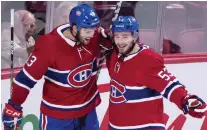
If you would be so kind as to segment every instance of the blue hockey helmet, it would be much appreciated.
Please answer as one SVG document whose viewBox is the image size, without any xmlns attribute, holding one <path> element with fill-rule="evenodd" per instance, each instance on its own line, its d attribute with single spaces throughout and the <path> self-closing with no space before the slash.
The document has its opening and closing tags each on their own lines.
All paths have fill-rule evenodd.
<svg viewBox="0 0 207 130">
<path fill-rule="evenodd" d="M 139 25 L 135 18 L 132 16 L 119 16 L 112 24 L 112 32 L 132 32 L 133 36 L 139 29 Z"/>
<path fill-rule="evenodd" d="M 79 5 L 73 8 L 70 13 L 69 17 L 70 25 L 73 26 L 71 25 L 76 25 L 77 27 L 77 29 L 79 32 L 80 28 L 91 28 L 96 27 L 99 23 L 99 18 L 98 16 L 92 7 L 86 4 L 82 4 L 80 5 Z"/>
</svg>

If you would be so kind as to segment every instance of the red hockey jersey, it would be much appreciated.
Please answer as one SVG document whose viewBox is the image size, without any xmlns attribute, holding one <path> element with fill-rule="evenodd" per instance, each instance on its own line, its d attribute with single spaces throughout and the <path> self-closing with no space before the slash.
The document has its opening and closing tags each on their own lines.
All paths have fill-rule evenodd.
<svg viewBox="0 0 207 130">
<path fill-rule="evenodd" d="M 13 84 L 13 91 L 11 99 L 17 105 L 21 105 L 25 100 L 31 88 L 33 88 L 37 81 L 44 76 L 45 81 L 43 88 L 43 95 L 41 105 L 41 112 L 48 116 L 60 119 L 68 119 L 80 117 L 87 114 L 98 106 L 101 101 L 99 93 L 97 89 L 96 79 L 97 63 L 97 59 L 96 59 L 98 50 L 96 49 L 99 47 L 97 41 L 99 37 L 94 37 L 88 45 L 78 45 L 73 41 L 67 38 L 63 35 L 63 31 L 69 28 L 69 24 L 59 26 L 50 33 L 39 38 L 39 39 L 36 43 L 34 50 L 29 59 L 25 65 L 23 69 L 16 77 Z"/>
<path fill-rule="evenodd" d="M 187 92 L 184 88 L 182 84 L 177 80 L 175 76 L 168 72 L 164 65 L 164 62 L 161 56 L 144 46 L 140 46 L 140 50 L 137 52 L 128 56 L 123 59 L 121 59 L 119 54 L 115 50 L 110 57 L 107 58 L 107 66 L 109 70 L 109 74 L 111 78 L 110 85 L 110 93 L 109 116 L 109 126 L 111 130 L 118 130 L 122 129 L 127 130 L 165 130 L 165 126 L 163 118 L 163 97 L 164 97 L 175 103 L 182 110 L 181 102 L 182 98 L 186 96 Z"/>
</svg>

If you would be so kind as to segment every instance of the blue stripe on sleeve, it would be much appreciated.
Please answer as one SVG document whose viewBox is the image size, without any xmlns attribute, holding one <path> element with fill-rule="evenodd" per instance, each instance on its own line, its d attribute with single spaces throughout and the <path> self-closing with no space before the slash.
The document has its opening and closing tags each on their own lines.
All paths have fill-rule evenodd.
<svg viewBox="0 0 207 130">
<path fill-rule="evenodd" d="M 15 79 L 15 80 L 24 85 L 28 87 L 29 88 L 33 88 L 36 83 L 37 82 L 35 82 L 28 77 L 26 75 L 23 71 L 22 69 L 17 75 Z"/>
</svg>

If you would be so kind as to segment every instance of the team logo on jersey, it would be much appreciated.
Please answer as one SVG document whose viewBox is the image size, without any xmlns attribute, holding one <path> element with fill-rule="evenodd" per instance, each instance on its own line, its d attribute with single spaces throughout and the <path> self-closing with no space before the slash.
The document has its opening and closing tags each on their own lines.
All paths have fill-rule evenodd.
<svg viewBox="0 0 207 130">
<path fill-rule="evenodd" d="M 68 75 L 68 81 L 69 85 L 73 86 L 71 87 L 80 88 L 85 87 L 89 82 L 91 78 L 92 75 L 93 63 L 92 61 L 91 63 L 82 65 L 76 68 L 71 71 L 70 72 Z"/>
<path fill-rule="evenodd" d="M 78 9 L 76 12 L 77 17 L 78 16 L 82 15 L 81 14 L 81 13 Z"/>
<path fill-rule="evenodd" d="M 125 86 L 112 79 L 110 82 L 111 89 L 110 92 L 111 90 L 110 95 L 110 101 L 113 103 L 117 104 L 122 103 L 127 101 L 125 97 L 124 96 L 124 92 L 125 94 L 126 90 Z"/>
</svg>

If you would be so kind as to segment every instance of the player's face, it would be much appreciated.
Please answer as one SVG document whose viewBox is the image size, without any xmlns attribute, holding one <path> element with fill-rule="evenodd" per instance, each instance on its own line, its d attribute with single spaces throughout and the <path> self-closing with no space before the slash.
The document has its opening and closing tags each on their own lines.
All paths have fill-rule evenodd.
<svg viewBox="0 0 207 130">
<path fill-rule="evenodd" d="M 127 51 L 128 53 L 128 51 L 133 45 L 134 37 L 133 37 L 131 32 L 114 32 L 114 41 L 119 51 L 119 53 L 126 54 Z"/>
<path fill-rule="evenodd" d="M 94 35 L 96 28 L 81 28 L 80 31 L 79 38 L 81 43 L 86 44 L 88 44 L 90 40 Z"/>
</svg>

